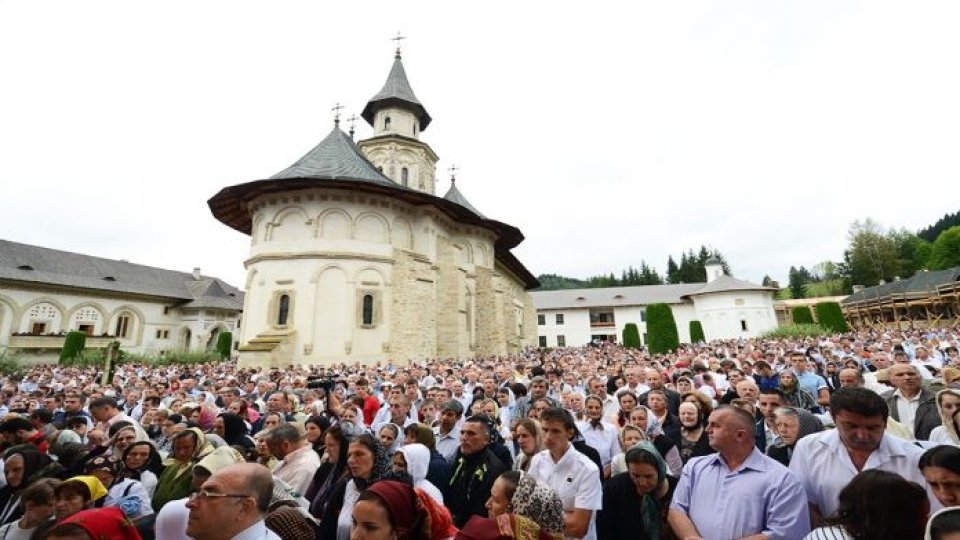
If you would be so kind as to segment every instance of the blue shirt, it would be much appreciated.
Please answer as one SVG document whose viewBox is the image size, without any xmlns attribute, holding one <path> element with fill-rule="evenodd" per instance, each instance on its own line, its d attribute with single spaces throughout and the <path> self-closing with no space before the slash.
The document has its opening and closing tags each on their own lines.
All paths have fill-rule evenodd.
<svg viewBox="0 0 960 540">
<path fill-rule="evenodd" d="M 797 374 L 798 385 L 800 389 L 805 391 L 813 397 L 816 404 L 819 400 L 819 390 L 822 388 L 828 388 L 825 380 L 822 376 L 810 371 L 806 371 L 802 374 Z"/>
<path fill-rule="evenodd" d="M 802 538 L 810 531 L 810 525 L 807 498 L 801 483 L 791 471 L 755 448 L 738 470 L 731 471 L 720 454 L 692 458 L 684 467 L 670 507 L 682 512 L 690 518 L 704 540 L 725 540 L 763 533 L 773 540 L 790 540 Z"/>
</svg>

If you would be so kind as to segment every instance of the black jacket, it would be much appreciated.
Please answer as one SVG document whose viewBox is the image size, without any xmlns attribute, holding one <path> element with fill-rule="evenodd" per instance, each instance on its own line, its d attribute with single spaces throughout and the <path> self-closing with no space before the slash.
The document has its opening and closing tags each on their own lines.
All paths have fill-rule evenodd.
<svg viewBox="0 0 960 540">
<path fill-rule="evenodd" d="M 496 456 L 488 447 L 481 451 L 465 457 L 458 449 L 452 464 L 453 471 L 444 500 L 445 504 L 450 511 L 456 527 L 462 528 L 472 515 L 488 517 L 485 505 L 490 496 L 492 485 L 498 476 L 509 469 Z"/>
<path fill-rule="evenodd" d="M 665 537 L 669 530 L 666 520 L 666 512 L 679 479 L 667 475 L 669 487 L 667 493 L 659 500 L 660 512 L 660 536 L 654 537 L 646 533 L 648 524 L 644 522 L 640 496 L 636 493 L 636 488 L 628 473 L 621 473 L 610 478 L 603 488 L 603 509 L 598 513 L 596 522 L 598 538 L 605 540 L 660 540 Z"/>
</svg>

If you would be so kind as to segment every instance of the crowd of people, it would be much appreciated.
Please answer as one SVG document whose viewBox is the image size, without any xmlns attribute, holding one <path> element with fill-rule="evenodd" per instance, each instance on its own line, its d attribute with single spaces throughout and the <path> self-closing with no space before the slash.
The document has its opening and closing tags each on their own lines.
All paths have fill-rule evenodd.
<svg viewBox="0 0 960 540">
<path fill-rule="evenodd" d="M 106 382 L 100 369 L 43 365 L 0 379 L 2 453 L 0 483 L 0 539 L 333 540 L 642 539 L 896 540 L 960 538 L 960 327 L 923 330 L 873 330 L 803 339 L 742 339 L 687 345 L 665 356 L 603 343 L 574 348 L 531 349 L 510 357 L 446 359 L 398 364 L 239 368 L 235 362 L 163 366 L 121 365 Z"/>
</svg>

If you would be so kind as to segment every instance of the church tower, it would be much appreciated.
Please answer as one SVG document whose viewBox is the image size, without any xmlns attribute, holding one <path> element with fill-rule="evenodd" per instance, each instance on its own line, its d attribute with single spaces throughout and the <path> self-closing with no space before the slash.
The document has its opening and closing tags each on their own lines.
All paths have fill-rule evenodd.
<svg viewBox="0 0 960 540">
<path fill-rule="evenodd" d="M 435 168 L 438 157 L 429 145 L 419 140 L 420 133 L 427 128 L 432 118 L 416 97 L 408 81 L 401 59 L 399 47 L 395 56 L 394 62 L 383 88 L 367 103 L 360 116 L 374 128 L 373 137 L 360 141 L 357 145 L 367 159 L 396 184 L 433 195 L 436 188 Z"/>
</svg>

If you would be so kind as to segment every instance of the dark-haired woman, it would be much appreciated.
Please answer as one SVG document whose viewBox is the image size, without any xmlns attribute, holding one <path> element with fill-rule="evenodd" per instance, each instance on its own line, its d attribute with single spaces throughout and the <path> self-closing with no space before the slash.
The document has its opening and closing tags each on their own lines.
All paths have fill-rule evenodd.
<svg viewBox="0 0 960 540">
<path fill-rule="evenodd" d="M 18 445 L 7 450 L 4 455 L 4 472 L 6 484 L 0 491 L 0 525 L 11 523 L 23 516 L 23 507 L 20 500 L 20 495 L 24 489 L 40 478 L 55 476 L 61 470 L 47 454 L 39 452 L 34 445 Z"/>
<path fill-rule="evenodd" d="M 338 484 L 326 505 L 321 520 L 321 536 L 326 539 L 349 540 L 351 531 L 353 508 L 361 493 L 383 477 L 390 469 L 390 462 L 380 441 L 370 434 L 364 432 L 349 443 L 347 458 L 349 477 Z"/>
<path fill-rule="evenodd" d="M 960 537 L 960 508 L 952 507 L 954 508 L 945 508 L 938 511 L 931 516 L 926 529 L 925 540 L 954 540 Z"/>
<path fill-rule="evenodd" d="M 657 540 L 673 537 L 666 520 L 667 510 L 678 480 L 667 474 L 666 464 L 652 443 L 643 441 L 630 448 L 624 456 L 628 471 L 614 476 L 603 487 L 603 508 L 596 519 L 598 536 L 605 539 Z"/>
<path fill-rule="evenodd" d="M 152 498 L 157 486 L 159 476 L 163 470 L 162 459 L 158 451 L 150 441 L 139 441 L 132 444 L 124 450 L 121 461 L 122 465 L 119 472 L 119 477 L 140 481 L 148 496 Z"/>
<path fill-rule="evenodd" d="M 256 447 L 256 445 L 253 439 L 248 435 L 249 431 L 245 421 L 238 415 L 230 412 L 225 412 L 218 415 L 213 422 L 213 432 L 221 437 L 230 446 L 240 447 L 246 450 Z"/>
<path fill-rule="evenodd" d="M 909 481 L 897 474 L 875 469 L 860 472 L 839 494 L 839 504 L 837 514 L 826 520 L 826 525 L 810 532 L 803 540 L 901 540 L 922 538 L 929 510 L 929 503 L 924 487 Z"/>
<path fill-rule="evenodd" d="M 919 467 L 926 481 L 940 503 L 945 507 L 955 507 L 960 506 L 960 448 L 948 445 L 941 445 L 927 450 L 921 457 L 919 461 Z"/>
<path fill-rule="evenodd" d="M 317 519 L 321 518 L 327 502 L 333 490 L 348 474 L 347 463 L 347 455 L 349 444 L 356 435 L 356 426 L 351 422 L 342 422 L 331 427 L 325 434 L 325 453 L 321 458 L 321 464 L 315 473 L 312 482 L 305 495 L 306 499 L 310 501 L 310 513 Z"/>
</svg>

